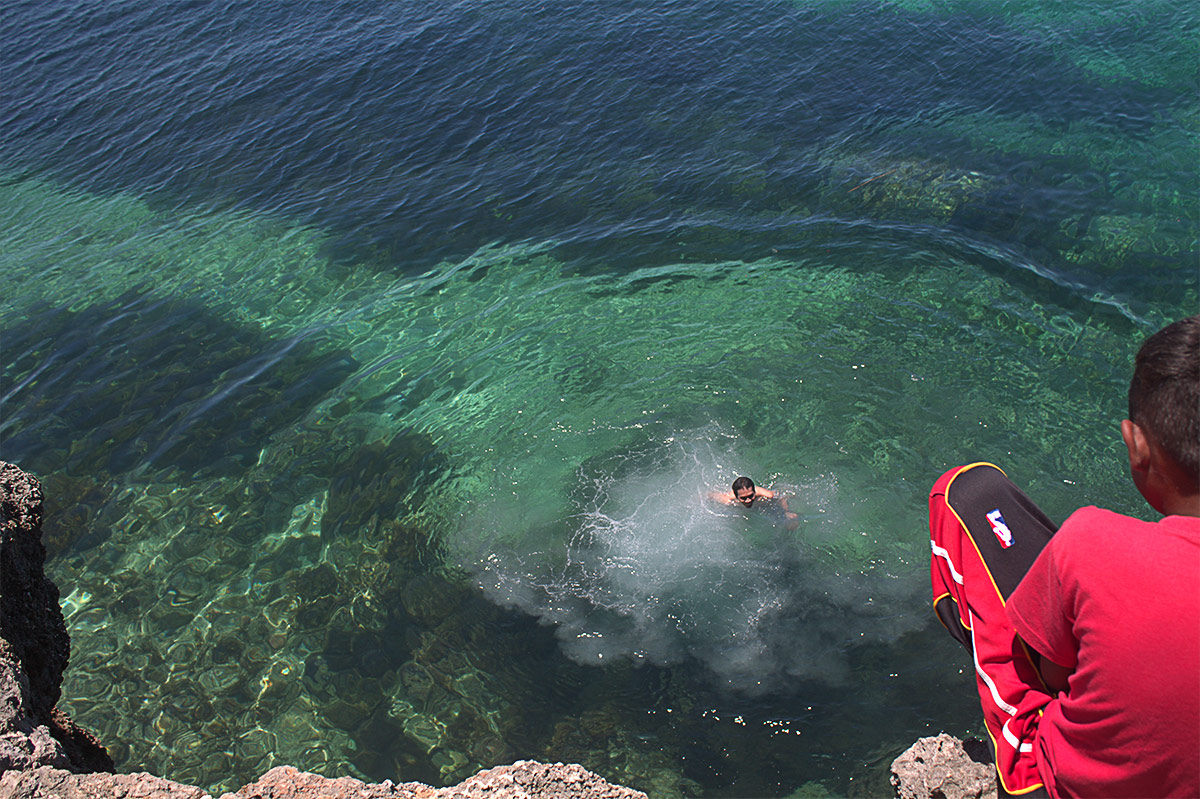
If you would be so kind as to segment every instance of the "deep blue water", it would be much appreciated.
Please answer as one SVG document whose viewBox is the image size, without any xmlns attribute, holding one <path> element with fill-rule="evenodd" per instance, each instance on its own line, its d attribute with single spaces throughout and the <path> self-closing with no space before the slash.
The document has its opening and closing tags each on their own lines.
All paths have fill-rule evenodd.
<svg viewBox="0 0 1200 799">
<path fill-rule="evenodd" d="M 444 783 L 515 757 L 574 761 L 656 795 L 787 796 L 800 788 L 872 796 L 888 761 L 918 735 L 978 729 L 966 665 L 928 613 L 923 494 L 942 468 L 973 458 L 999 461 L 1058 519 L 1087 502 L 1147 514 L 1125 476 L 1116 434 L 1132 354 L 1145 334 L 1198 308 L 1200 14 L 1186 2 L 767 2 L 5 3 L 0 61 L 0 253 L 8 289 L 0 304 L 0 455 L 42 476 L 49 498 L 47 542 L 74 644 L 64 703 L 111 746 L 120 764 L 223 790 L 282 761 L 323 773 Z M 714 509 L 702 496 L 742 472 L 789 494 L 802 519 L 798 531 Z"/>
</svg>

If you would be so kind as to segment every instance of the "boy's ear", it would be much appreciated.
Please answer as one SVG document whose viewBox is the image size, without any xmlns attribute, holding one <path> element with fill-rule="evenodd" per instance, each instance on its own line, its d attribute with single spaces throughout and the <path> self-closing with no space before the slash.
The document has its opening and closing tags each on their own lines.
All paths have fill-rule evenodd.
<svg viewBox="0 0 1200 799">
<path fill-rule="evenodd" d="M 1128 418 L 1121 422 L 1122 437 L 1126 445 L 1128 452 L 1131 479 L 1137 489 L 1151 506 L 1162 512 L 1162 504 L 1153 470 L 1152 445 L 1144 429 Z"/>
<path fill-rule="evenodd" d="M 1122 437 L 1127 447 L 1131 471 L 1135 473 L 1144 472 L 1148 469 L 1151 456 L 1151 446 L 1145 431 L 1133 421 L 1126 419 L 1121 422 L 1121 429 Z"/>
</svg>

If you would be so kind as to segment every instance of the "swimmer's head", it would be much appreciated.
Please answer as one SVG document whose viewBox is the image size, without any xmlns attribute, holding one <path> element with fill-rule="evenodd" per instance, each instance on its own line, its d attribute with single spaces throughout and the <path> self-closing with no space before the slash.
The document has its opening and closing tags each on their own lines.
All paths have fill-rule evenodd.
<svg viewBox="0 0 1200 799">
<path fill-rule="evenodd" d="M 741 476 L 736 479 L 732 485 L 733 494 L 737 502 L 747 507 L 751 506 L 757 493 L 753 482 L 749 477 Z"/>
</svg>

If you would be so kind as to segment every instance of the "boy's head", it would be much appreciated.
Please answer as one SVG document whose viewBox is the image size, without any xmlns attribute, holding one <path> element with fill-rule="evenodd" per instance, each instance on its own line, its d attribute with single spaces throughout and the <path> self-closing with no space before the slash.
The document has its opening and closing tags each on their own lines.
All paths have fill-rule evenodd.
<svg viewBox="0 0 1200 799">
<path fill-rule="evenodd" d="M 747 507 L 753 503 L 756 493 L 756 489 L 752 480 L 747 477 L 743 476 L 737 478 L 732 485 L 732 491 L 736 500 Z"/>
<path fill-rule="evenodd" d="M 1162 503 L 1179 507 L 1172 497 L 1191 497 L 1194 503 L 1200 495 L 1200 315 L 1179 320 L 1146 339 L 1138 353 L 1129 392 L 1129 418 L 1122 423 L 1122 433 L 1128 447 L 1134 482 L 1152 506 L 1165 513 Z"/>
</svg>

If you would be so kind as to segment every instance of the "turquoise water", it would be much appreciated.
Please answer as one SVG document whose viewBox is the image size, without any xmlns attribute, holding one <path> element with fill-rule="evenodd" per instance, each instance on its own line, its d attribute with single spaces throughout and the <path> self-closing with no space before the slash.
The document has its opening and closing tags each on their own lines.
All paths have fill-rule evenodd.
<svg viewBox="0 0 1200 799">
<path fill-rule="evenodd" d="M 48 496 L 46 539 L 74 646 L 63 704 L 107 743 L 121 767 L 226 790 L 281 762 L 323 773 L 446 784 L 517 757 L 574 761 L 657 796 L 878 795 L 887 762 L 919 735 L 979 730 L 965 663 L 929 613 L 924 495 L 939 471 L 964 460 L 997 461 L 1057 519 L 1088 502 L 1148 515 L 1125 475 L 1117 430 L 1132 356 L 1144 335 L 1198 308 L 1197 12 L 1181 2 L 1026 4 L 979 1 L 951 7 L 935 3 L 258 4 L 247 6 L 12 4 L 0 13 L 15 42 L 0 55 L 7 86 L 0 100 L 0 251 L 7 290 L 0 302 L 0 454 L 42 477 Z M 800 527 L 705 500 L 743 472 L 788 495 Z"/>
</svg>

